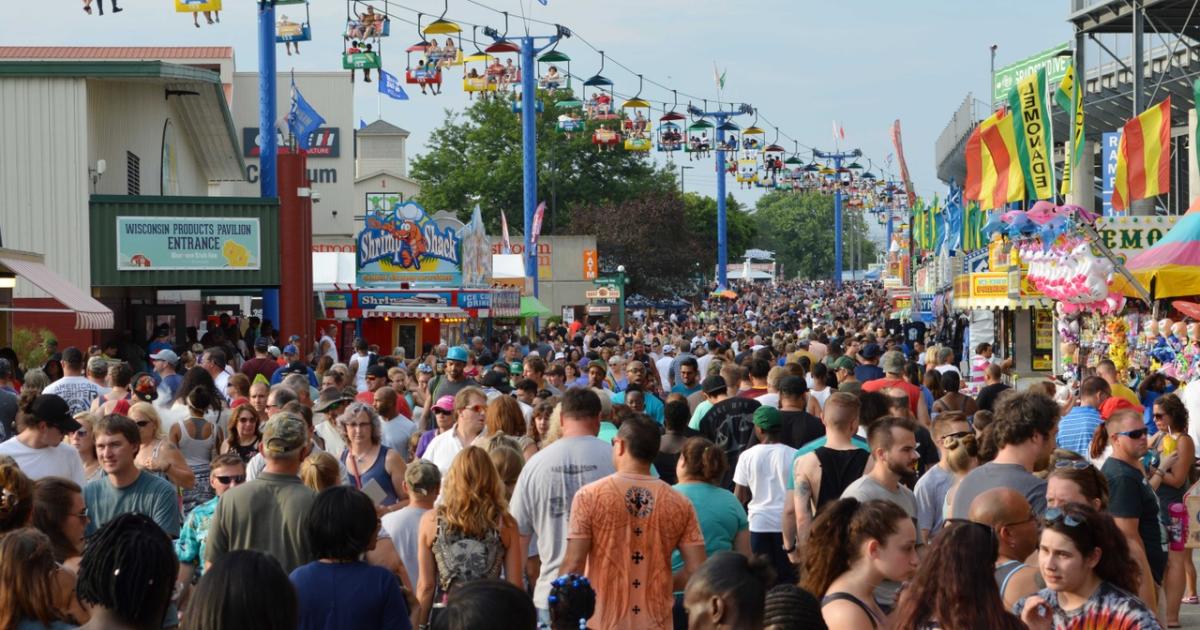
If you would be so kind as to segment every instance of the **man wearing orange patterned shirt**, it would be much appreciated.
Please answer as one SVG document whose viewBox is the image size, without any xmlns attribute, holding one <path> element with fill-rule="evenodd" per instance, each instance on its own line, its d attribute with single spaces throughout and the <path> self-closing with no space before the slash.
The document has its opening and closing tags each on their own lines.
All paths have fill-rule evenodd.
<svg viewBox="0 0 1200 630">
<path fill-rule="evenodd" d="M 571 506 L 567 551 L 559 572 L 585 574 L 596 590 L 596 612 L 588 626 L 598 628 L 669 628 L 672 624 L 673 591 L 683 591 L 689 577 L 705 560 L 704 541 L 694 509 L 689 501 L 664 482 L 650 475 L 650 467 L 660 445 L 659 429 L 653 421 L 643 416 L 624 420 L 613 442 L 613 460 L 616 473 L 580 488 Z M 685 568 L 671 576 L 671 553 L 679 549 Z"/>
</svg>

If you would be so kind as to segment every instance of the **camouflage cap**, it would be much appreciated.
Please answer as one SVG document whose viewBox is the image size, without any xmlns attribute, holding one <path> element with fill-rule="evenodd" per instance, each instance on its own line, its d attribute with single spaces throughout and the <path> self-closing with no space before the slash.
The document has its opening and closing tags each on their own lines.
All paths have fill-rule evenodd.
<svg viewBox="0 0 1200 630">
<path fill-rule="evenodd" d="M 297 451 L 308 443 L 309 438 L 304 421 L 294 414 L 285 412 L 272 415 L 264 426 L 262 432 L 262 442 L 264 454 L 268 456 L 284 456 Z"/>
</svg>

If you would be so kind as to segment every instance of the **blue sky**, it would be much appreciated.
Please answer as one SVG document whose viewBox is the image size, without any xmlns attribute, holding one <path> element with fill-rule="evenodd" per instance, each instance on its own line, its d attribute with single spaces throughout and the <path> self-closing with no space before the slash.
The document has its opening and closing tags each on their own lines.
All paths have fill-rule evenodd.
<svg viewBox="0 0 1200 630">
<path fill-rule="evenodd" d="M 934 141 L 967 93 L 986 94 L 989 78 L 989 45 L 998 44 L 998 67 L 1071 39 L 1067 1 L 895 0 L 778 0 L 743 2 L 703 0 L 548 0 L 548 7 L 531 0 L 480 0 L 486 5 L 511 12 L 509 33 L 523 32 L 522 12 L 537 19 L 564 24 L 617 61 L 654 80 L 693 95 L 715 97 L 713 62 L 728 72 L 724 98 L 752 103 L 786 134 L 809 146 L 833 149 L 832 120 L 839 120 L 846 132 L 843 148 L 857 147 L 878 164 L 892 151 L 888 130 L 893 119 L 901 119 L 909 170 L 919 193 L 929 195 L 943 190 L 934 173 Z M 44 11 L 7 11 L 0 25 L 0 43 L 7 45 L 233 45 L 239 71 L 257 69 L 255 13 L 251 0 L 226 0 L 221 24 L 194 29 L 190 15 L 174 13 L 169 0 L 123 0 L 124 13 L 86 16 L 76 0 L 57 3 L 50 23 Z M 279 46 L 279 70 L 339 70 L 346 5 L 342 0 L 312 0 L 313 42 L 304 44 L 301 56 L 287 57 Z M 442 96 L 423 96 L 413 89 L 410 102 L 382 101 L 382 117 L 411 131 L 409 155 L 421 154 L 430 131 L 442 123 L 445 109 L 461 109 L 468 103 L 456 80 L 449 82 Z M 405 65 L 403 49 L 416 40 L 415 27 L 396 22 L 382 49 L 385 69 L 399 76 Z M 462 0 L 451 0 L 447 17 L 503 29 L 502 15 Z M 564 41 L 559 48 L 573 57 L 571 72 L 588 77 L 599 69 L 599 56 L 577 39 Z M 377 100 L 373 84 L 354 85 L 357 117 L 370 121 L 376 118 Z M 687 171 L 687 189 L 712 193 L 716 179 L 710 168 Z M 637 91 L 637 78 L 610 63 L 604 72 L 622 94 Z M 443 11 L 442 1 L 402 0 L 403 5 L 436 15 Z M 643 97 L 671 101 L 670 92 L 647 85 Z M 730 189 L 751 204 L 757 195 L 738 191 L 731 178 Z M 277 9 L 296 18 L 303 8 L 291 6 Z M 411 20 L 416 14 L 392 5 L 393 12 Z M 551 28 L 534 24 L 532 33 L 545 33 Z"/>
</svg>

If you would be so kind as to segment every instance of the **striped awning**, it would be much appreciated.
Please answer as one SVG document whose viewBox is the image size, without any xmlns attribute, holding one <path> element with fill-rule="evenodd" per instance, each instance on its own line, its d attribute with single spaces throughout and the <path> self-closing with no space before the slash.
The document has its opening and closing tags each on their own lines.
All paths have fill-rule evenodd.
<svg viewBox="0 0 1200 630">
<path fill-rule="evenodd" d="M 449 318 L 458 318 L 465 319 L 470 317 L 469 313 L 461 308 L 446 306 L 428 306 L 414 305 L 412 306 L 382 306 L 371 309 L 364 309 L 361 316 L 366 317 L 421 318 L 430 317 L 442 319 Z"/>
<path fill-rule="evenodd" d="M 35 285 L 63 305 L 64 309 L 28 308 L 15 307 L 6 310 L 22 312 L 72 312 L 76 314 L 76 329 L 114 329 L 114 316 L 113 311 L 47 267 L 43 263 L 21 257 L 9 256 L 0 256 L 0 264 L 6 266 L 10 271 Z"/>
<path fill-rule="evenodd" d="M 965 298 L 955 297 L 952 304 L 953 308 L 966 310 L 977 309 L 991 310 L 989 309 L 1016 310 L 1030 308 L 1048 309 L 1054 307 L 1054 300 L 1044 297 L 1039 298 L 1025 297 L 1018 299 L 999 297 L 975 297 Z"/>
</svg>

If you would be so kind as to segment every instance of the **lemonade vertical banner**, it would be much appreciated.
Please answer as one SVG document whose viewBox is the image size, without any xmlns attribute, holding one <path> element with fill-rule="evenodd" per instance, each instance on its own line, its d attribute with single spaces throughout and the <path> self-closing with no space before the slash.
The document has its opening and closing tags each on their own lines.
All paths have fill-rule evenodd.
<svg viewBox="0 0 1200 630">
<path fill-rule="evenodd" d="M 261 265 L 261 234 L 259 218 L 165 217 L 124 216 L 116 218 L 117 240 L 117 268 L 121 271 L 162 270 L 259 270 Z"/>
</svg>

